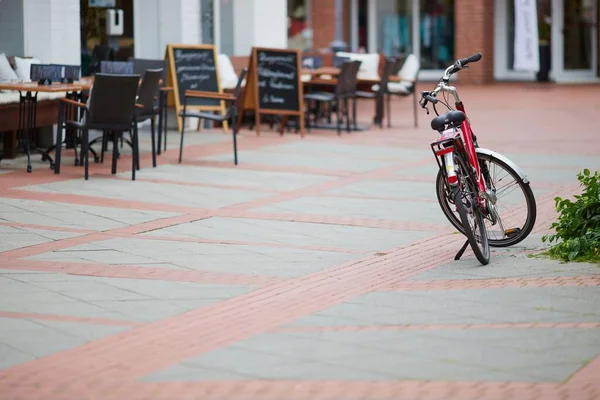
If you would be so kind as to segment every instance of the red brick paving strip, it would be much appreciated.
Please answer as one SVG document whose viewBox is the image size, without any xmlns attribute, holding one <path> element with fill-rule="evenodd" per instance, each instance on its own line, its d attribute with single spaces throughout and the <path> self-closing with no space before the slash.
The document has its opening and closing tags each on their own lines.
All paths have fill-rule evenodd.
<svg viewBox="0 0 600 400">
<path fill-rule="evenodd" d="M 63 322 L 71 322 L 87 324 L 130 327 L 139 326 L 143 324 L 142 323 L 130 321 L 113 319 L 84 317 L 77 317 L 61 315 L 47 314 L 0 311 L 0 318 L 26 319 L 45 320 Z"/>
</svg>

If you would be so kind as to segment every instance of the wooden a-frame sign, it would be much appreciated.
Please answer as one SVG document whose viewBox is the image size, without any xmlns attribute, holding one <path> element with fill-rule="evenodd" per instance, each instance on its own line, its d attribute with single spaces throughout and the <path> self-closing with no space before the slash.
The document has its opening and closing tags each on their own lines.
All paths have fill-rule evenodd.
<svg viewBox="0 0 600 400">
<path fill-rule="evenodd" d="M 301 78 L 301 56 L 299 50 L 285 49 L 277 49 L 253 47 L 249 61 L 247 79 L 239 112 L 237 126 L 241 123 L 245 111 L 254 111 L 256 136 L 260 135 L 260 115 L 283 115 L 280 134 L 282 134 L 289 116 L 298 116 L 301 136 L 304 137 L 305 131 L 303 92 Z"/>
<path fill-rule="evenodd" d="M 179 132 L 183 124 L 180 115 L 184 105 L 184 94 L 186 90 L 195 90 L 219 93 L 223 93 L 220 83 L 217 52 L 214 45 L 168 44 L 166 50 L 165 57 L 167 61 L 167 85 L 173 87 L 172 96 L 175 107 Z M 206 111 L 218 111 L 225 115 L 226 109 L 224 101 L 211 99 L 187 98 L 187 110 Z M 228 129 L 227 121 L 223 122 L 223 127 L 226 133 Z"/>
</svg>

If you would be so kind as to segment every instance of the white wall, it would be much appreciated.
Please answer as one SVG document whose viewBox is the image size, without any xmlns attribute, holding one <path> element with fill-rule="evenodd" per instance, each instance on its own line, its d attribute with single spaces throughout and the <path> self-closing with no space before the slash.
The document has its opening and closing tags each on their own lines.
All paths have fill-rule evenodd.
<svg viewBox="0 0 600 400">
<path fill-rule="evenodd" d="M 134 0 L 134 37 L 135 43 L 134 50 L 136 58 L 149 58 L 153 59 L 164 58 L 167 44 L 200 44 L 201 33 L 200 24 L 200 0 Z"/>
<path fill-rule="evenodd" d="M 229 0 L 234 2 L 234 55 L 245 56 L 249 55 L 253 46 L 261 47 L 282 48 L 287 47 L 287 2 L 283 0 Z"/>
<path fill-rule="evenodd" d="M 8 55 L 23 56 L 24 47 L 23 36 L 23 0 L 0 0 L 0 53 L 5 53 Z"/>
<path fill-rule="evenodd" d="M 36 57 L 45 63 L 59 63 L 80 65 L 81 59 L 80 16 L 80 5 L 79 0 L 22 0 L 24 8 L 23 28 L 24 32 L 24 55 Z"/>
</svg>

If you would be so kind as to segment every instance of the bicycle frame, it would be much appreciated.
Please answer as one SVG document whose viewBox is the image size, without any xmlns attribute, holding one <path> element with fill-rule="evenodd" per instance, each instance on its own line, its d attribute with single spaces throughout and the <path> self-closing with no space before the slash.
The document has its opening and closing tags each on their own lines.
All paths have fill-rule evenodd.
<svg viewBox="0 0 600 400">
<path fill-rule="evenodd" d="M 486 189 L 485 180 L 483 179 L 476 152 L 473 137 L 473 133 L 468 118 L 461 123 L 462 141 L 462 148 L 466 153 L 468 157 L 468 161 L 474 171 L 474 175 L 477 183 L 478 190 L 480 194 L 486 193 Z M 453 145 L 446 144 L 450 137 L 444 135 L 445 131 L 440 138 L 432 144 L 432 148 L 437 156 L 444 157 L 444 165 L 446 168 L 446 173 L 448 184 L 452 185 L 456 183 L 456 178 L 448 167 L 451 162 L 450 158 L 456 144 L 456 137 L 452 138 Z M 449 78 L 448 69 L 440 83 L 431 94 L 436 94 L 442 91 L 450 93 L 454 96 L 456 109 L 467 115 L 463 102 L 459 98 L 456 88 L 452 86 L 447 85 Z M 478 196 L 478 201 L 480 205 L 485 206 L 485 202 L 482 196 Z M 443 167 L 438 160 L 438 164 L 442 169 Z M 434 146 L 438 146 L 438 150 L 434 149 Z M 482 207 L 483 211 L 487 208 Z M 445 148 L 441 150 L 440 146 Z"/>
</svg>

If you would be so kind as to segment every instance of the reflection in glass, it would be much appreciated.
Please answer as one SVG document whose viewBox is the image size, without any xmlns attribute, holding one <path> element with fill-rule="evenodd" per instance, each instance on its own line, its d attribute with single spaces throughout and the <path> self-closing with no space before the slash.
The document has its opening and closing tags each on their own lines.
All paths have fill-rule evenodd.
<svg viewBox="0 0 600 400">
<path fill-rule="evenodd" d="M 413 53 L 412 22 L 412 0 L 381 0 L 377 2 L 377 20 L 379 25 L 378 47 L 386 57 L 396 56 L 405 57 L 409 54 Z"/>
<path fill-rule="evenodd" d="M 583 70 L 592 68 L 592 43 L 593 26 L 595 19 L 595 10 L 593 0 L 563 0 L 564 10 L 564 41 L 563 45 L 564 59 L 564 66 L 565 70 Z"/>
<path fill-rule="evenodd" d="M 421 64 L 423 69 L 444 69 L 454 61 L 454 0 L 420 0 L 420 38 Z"/>
</svg>

